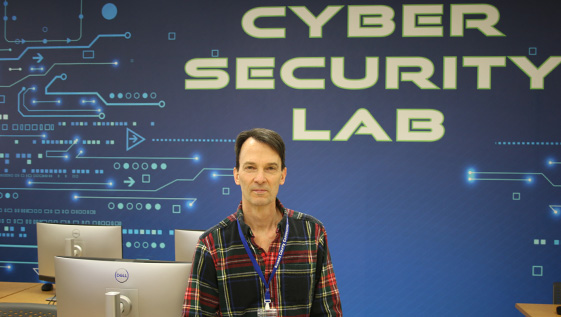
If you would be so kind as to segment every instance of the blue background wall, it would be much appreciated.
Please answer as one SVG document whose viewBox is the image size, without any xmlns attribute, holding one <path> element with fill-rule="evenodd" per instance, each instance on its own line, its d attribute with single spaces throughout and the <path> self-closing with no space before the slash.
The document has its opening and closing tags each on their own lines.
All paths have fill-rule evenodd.
<svg viewBox="0 0 561 317">
<path fill-rule="evenodd" d="M 442 37 L 408 37 L 403 35 L 403 3 L 396 1 L 373 2 L 261 1 L 67 1 L 4 1 L 4 37 L 0 52 L 0 281 L 37 281 L 36 221 L 123 225 L 124 257 L 173 260 L 173 229 L 207 229 L 235 211 L 241 195 L 233 181 L 234 139 L 241 130 L 263 126 L 280 132 L 287 144 L 288 177 L 278 196 L 287 207 L 311 214 L 324 221 L 346 316 L 451 315 L 520 316 L 514 307 L 515 302 L 551 303 L 552 283 L 561 279 L 560 213 L 561 159 L 559 131 L 561 74 L 557 67 L 561 46 L 559 1 L 486 1 L 485 10 L 497 9 L 501 18 L 493 27 L 505 36 L 489 36 L 475 28 L 465 28 L 462 36 L 451 36 L 451 2 L 444 1 L 441 14 L 430 14 L 430 26 L 442 29 Z M 445 133 L 434 142 L 397 142 L 397 109 L 429 109 L 443 113 Z M 303 128 L 294 122 L 294 109 L 306 109 L 306 130 L 330 130 L 332 140 L 358 109 L 365 108 L 393 141 L 380 142 L 370 135 L 361 135 L 359 126 L 371 127 L 373 121 L 358 123 L 348 141 L 301 141 L 294 131 Z M 395 30 L 384 37 L 350 38 L 347 25 L 349 5 L 384 5 L 395 13 Z M 422 57 L 435 68 L 429 79 L 437 88 L 427 90 L 404 78 L 397 89 L 388 89 L 386 66 L 396 57 Z M 237 57 L 274 57 L 273 77 L 274 89 L 236 89 Z M 228 66 L 220 69 L 231 80 L 221 89 L 186 89 L 186 80 L 197 79 L 185 72 L 185 64 L 198 58 L 227 59 Z M 337 87 L 331 79 L 331 57 L 345 57 L 345 77 L 364 78 L 366 56 L 378 57 L 378 80 L 371 88 L 354 90 Z M 300 57 L 325 57 L 325 67 L 297 69 L 293 75 L 303 79 L 325 79 L 325 89 L 298 89 L 287 85 L 279 73 L 286 62 Z M 285 38 L 254 38 L 241 27 L 245 12 L 264 6 L 285 7 L 285 16 L 256 19 L 258 28 L 285 28 Z M 344 6 L 323 28 L 322 37 L 310 38 L 308 26 L 287 6 L 305 6 L 317 16 L 329 5 Z M 538 68 L 549 59 L 553 64 L 542 89 L 531 88 L 529 77 L 512 61 L 511 56 L 524 57 Z M 485 68 L 463 66 L 466 57 L 502 57 L 505 64 L 478 80 Z M 456 86 L 446 90 L 443 72 L 444 57 L 457 57 Z M 418 72 L 418 67 L 402 67 L 402 74 Z M 484 20 L 485 14 L 470 14 L 465 19 Z M 412 0 L 405 4 L 431 4 Z"/>
</svg>

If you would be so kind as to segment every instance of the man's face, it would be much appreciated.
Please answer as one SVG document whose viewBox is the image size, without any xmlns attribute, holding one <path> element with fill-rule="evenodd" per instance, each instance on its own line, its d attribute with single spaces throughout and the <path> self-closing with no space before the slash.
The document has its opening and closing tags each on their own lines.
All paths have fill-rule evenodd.
<svg viewBox="0 0 561 317">
<path fill-rule="evenodd" d="M 279 186 L 284 184 L 286 175 L 286 168 L 281 169 L 281 158 L 271 147 L 264 143 L 259 142 L 252 138 L 248 138 L 242 145 L 239 156 L 239 170 L 234 167 L 234 176 L 236 184 L 241 187 L 242 195 L 242 202 L 244 209 L 263 206 L 274 205 L 279 188 Z"/>
</svg>

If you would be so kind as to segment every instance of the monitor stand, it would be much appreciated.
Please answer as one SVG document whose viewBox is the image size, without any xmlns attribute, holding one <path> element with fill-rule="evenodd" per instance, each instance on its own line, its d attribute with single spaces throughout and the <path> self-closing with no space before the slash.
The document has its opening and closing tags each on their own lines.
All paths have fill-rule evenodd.
<svg viewBox="0 0 561 317">
<path fill-rule="evenodd" d="M 112 292 L 111 290 L 105 293 L 105 317 L 111 317 L 132 316 L 137 316 L 137 312 L 131 314 L 132 307 L 132 303 L 130 299 L 126 295 L 122 295 L 121 292 L 113 290 Z M 128 290 L 134 294 L 138 294 L 133 290 Z"/>
</svg>

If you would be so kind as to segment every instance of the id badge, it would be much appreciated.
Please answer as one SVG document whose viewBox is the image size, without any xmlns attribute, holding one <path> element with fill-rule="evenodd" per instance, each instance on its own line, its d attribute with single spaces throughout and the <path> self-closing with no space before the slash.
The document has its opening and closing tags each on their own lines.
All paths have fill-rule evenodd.
<svg viewBox="0 0 561 317">
<path fill-rule="evenodd" d="M 258 310 L 258 312 L 257 316 L 260 317 L 278 317 L 277 310 L 277 309 L 272 308 L 268 309 L 262 308 Z"/>
</svg>

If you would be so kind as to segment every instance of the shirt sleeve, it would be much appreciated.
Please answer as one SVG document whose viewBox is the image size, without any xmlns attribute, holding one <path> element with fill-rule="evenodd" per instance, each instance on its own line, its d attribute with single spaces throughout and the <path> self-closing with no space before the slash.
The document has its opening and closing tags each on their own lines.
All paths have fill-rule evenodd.
<svg viewBox="0 0 561 317">
<path fill-rule="evenodd" d="M 342 316 L 342 311 L 340 297 L 328 247 L 326 231 L 322 225 L 320 228 L 318 246 L 318 263 L 317 270 L 322 272 L 318 272 L 319 278 L 317 282 L 310 316 L 329 316 L 338 317 Z"/>
<path fill-rule="evenodd" d="M 202 240 L 199 240 L 196 250 L 192 265 L 191 273 L 185 295 L 183 307 L 183 316 L 216 316 L 219 309 L 219 298 L 215 266 L 213 258 L 206 242 L 210 240 L 208 236 Z"/>
</svg>

